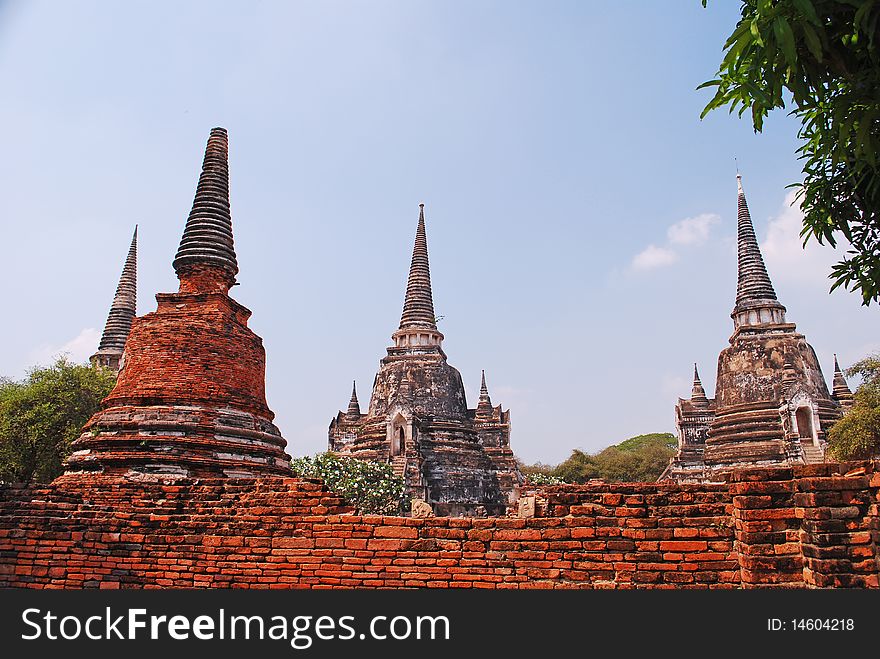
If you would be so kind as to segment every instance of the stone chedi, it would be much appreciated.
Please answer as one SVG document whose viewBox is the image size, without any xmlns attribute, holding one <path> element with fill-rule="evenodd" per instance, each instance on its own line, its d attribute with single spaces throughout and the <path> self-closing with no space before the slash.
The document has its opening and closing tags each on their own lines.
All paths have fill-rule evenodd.
<svg viewBox="0 0 880 659">
<path fill-rule="evenodd" d="M 119 371 L 125 344 L 131 328 L 132 322 L 136 315 L 137 289 L 137 226 L 136 226 L 115 294 L 97 352 L 89 358 L 93 366 L 106 368 L 115 372 Z"/>
<path fill-rule="evenodd" d="M 702 480 L 704 468 L 703 455 L 709 426 L 715 414 L 715 400 L 707 397 L 695 363 L 694 368 L 694 379 L 691 397 L 687 399 L 679 398 L 675 408 L 675 420 L 678 433 L 678 451 L 667 471 L 661 479 L 670 478 L 681 481 L 694 480 L 698 481 Z"/>
<path fill-rule="evenodd" d="M 832 396 L 840 405 L 843 412 L 849 411 L 853 404 L 853 394 L 849 387 L 844 375 L 839 366 L 836 353 L 834 356 L 834 373 L 832 385 Z"/>
<path fill-rule="evenodd" d="M 458 371 L 449 364 L 441 346 L 444 336 L 437 328 L 432 295 L 423 203 L 420 212 L 401 321 L 377 373 L 367 413 L 362 415 L 354 388 L 346 413 L 341 411 L 332 419 L 329 430 L 329 450 L 363 459 L 391 463 L 396 473 L 404 476 L 407 493 L 413 498 L 427 501 L 437 515 L 503 514 L 505 507 L 516 499 L 521 477 L 509 445 L 510 413 L 492 405 L 483 376 L 479 403 L 476 409 L 468 409 L 462 379 Z"/>
<path fill-rule="evenodd" d="M 132 320 L 116 385 L 99 410 L 88 422 L 74 444 L 66 466 L 67 472 L 99 472 L 111 474 L 157 474 L 184 477 L 247 477 L 290 474 L 289 459 L 284 450 L 286 443 L 275 425 L 265 397 L 265 353 L 261 339 L 246 326 L 250 311 L 228 296 L 239 269 L 234 248 L 228 190 L 227 135 L 222 127 L 211 130 L 192 208 L 173 265 L 180 282 L 178 293 L 157 295 L 158 310 Z"/>
<path fill-rule="evenodd" d="M 762 258 L 739 175 L 738 176 L 738 278 L 736 302 L 732 315 L 734 329 L 729 346 L 719 354 L 714 400 L 707 398 L 695 370 L 694 390 L 690 399 L 679 399 L 675 412 L 679 436 L 679 449 L 663 477 L 681 481 L 717 480 L 720 472 L 740 467 L 763 465 L 790 465 L 824 461 L 826 428 L 841 415 L 841 386 L 835 386 L 835 396 L 829 394 L 816 354 L 793 324 L 786 321 L 786 309 L 778 300 Z"/>
</svg>

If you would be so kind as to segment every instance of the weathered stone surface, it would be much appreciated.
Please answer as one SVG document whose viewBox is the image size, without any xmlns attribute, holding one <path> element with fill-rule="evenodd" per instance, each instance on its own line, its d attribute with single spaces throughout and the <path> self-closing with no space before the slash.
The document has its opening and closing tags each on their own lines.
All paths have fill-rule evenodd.
<svg viewBox="0 0 880 659">
<path fill-rule="evenodd" d="M 518 501 L 518 517 L 523 518 L 532 518 L 536 516 L 536 496 L 522 496 Z"/>
<path fill-rule="evenodd" d="M 434 516 L 433 510 L 429 503 L 420 499 L 413 499 L 411 502 L 411 516 L 415 518 L 425 518 Z"/>
<path fill-rule="evenodd" d="M 738 283 L 736 304 L 732 313 L 734 330 L 729 347 L 720 352 L 714 400 L 694 395 L 690 400 L 679 399 L 675 417 L 679 430 L 679 451 L 662 477 L 684 482 L 718 480 L 723 472 L 740 467 L 823 462 L 827 428 L 840 416 L 848 389 L 842 376 L 835 376 L 835 397 L 829 394 L 817 357 L 803 335 L 785 317 L 785 307 L 779 303 L 763 262 L 740 180 L 738 175 Z"/>
</svg>

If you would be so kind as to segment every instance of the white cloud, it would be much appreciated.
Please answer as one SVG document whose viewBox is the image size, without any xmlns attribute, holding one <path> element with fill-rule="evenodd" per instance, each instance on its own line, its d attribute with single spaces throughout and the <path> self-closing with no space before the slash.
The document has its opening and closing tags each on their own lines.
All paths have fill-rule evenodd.
<svg viewBox="0 0 880 659">
<path fill-rule="evenodd" d="M 802 239 L 799 234 L 802 227 L 803 213 L 795 199 L 797 191 L 793 190 L 787 194 L 782 208 L 778 214 L 770 220 L 765 241 L 760 245 L 770 276 L 774 281 L 807 282 L 811 286 L 823 286 L 827 290 L 832 285 L 828 277 L 832 265 L 840 259 L 842 249 L 833 249 L 825 245 L 819 245 L 813 240 L 804 248 Z"/>
<path fill-rule="evenodd" d="M 717 214 L 711 213 L 706 213 L 690 218 L 686 218 L 670 226 L 667 232 L 668 242 L 673 245 L 702 245 L 708 240 L 710 232 L 712 226 L 720 222 L 720 218 Z"/>
<path fill-rule="evenodd" d="M 46 345 L 39 346 L 32 351 L 29 358 L 29 365 L 48 365 L 60 356 L 65 355 L 72 361 L 76 363 L 84 363 L 96 350 L 100 341 L 100 332 L 94 328 L 84 328 L 77 336 L 60 346 Z"/>
<path fill-rule="evenodd" d="M 667 248 L 657 246 L 652 244 L 634 257 L 632 263 L 632 268 L 636 270 L 649 270 L 670 265 L 677 261 L 678 255 L 673 251 Z"/>
<path fill-rule="evenodd" d="M 667 242 L 665 246 L 649 245 L 634 257 L 631 263 L 631 269 L 638 271 L 650 270 L 671 265 L 679 260 L 679 253 L 672 247 L 697 246 L 705 244 L 709 238 L 711 227 L 720 222 L 720 217 L 713 213 L 704 213 L 693 217 L 686 218 L 671 225 L 667 230 Z"/>
</svg>

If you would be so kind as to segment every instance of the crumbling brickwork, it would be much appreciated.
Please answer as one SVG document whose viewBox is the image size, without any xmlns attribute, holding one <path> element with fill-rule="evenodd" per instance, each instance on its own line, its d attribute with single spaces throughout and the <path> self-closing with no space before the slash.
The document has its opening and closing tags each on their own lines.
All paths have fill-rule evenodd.
<svg viewBox="0 0 880 659">
<path fill-rule="evenodd" d="M 743 583 L 750 586 L 877 587 L 880 570 L 880 473 L 871 470 L 878 465 L 858 465 L 818 464 L 791 468 L 756 469 L 733 473 L 730 485 Z"/>
<path fill-rule="evenodd" d="M 64 476 L 48 487 L 0 487 L 0 587 L 60 588 L 183 587 L 286 588 L 460 587 L 465 588 L 617 588 L 878 587 L 880 476 L 869 463 L 859 471 L 852 465 L 827 465 L 737 472 L 727 484 L 598 484 L 551 487 L 524 493 L 525 511 L 535 517 L 429 518 L 354 516 L 344 502 L 314 481 L 277 478 L 162 482 L 94 474 Z"/>
<path fill-rule="evenodd" d="M 87 422 L 80 437 L 74 442 L 66 466 L 68 473 L 99 472 L 107 474 L 158 473 L 180 477 L 253 477 L 266 474 L 291 475 L 284 441 L 265 398 L 265 351 L 260 338 L 247 325 L 251 312 L 228 295 L 238 271 L 233 241 L 228 184 L 228 141 L 225 129 L 214 128 L 208 140 L 196 194 L 174 263 L 180 284 L 177 294 L 157 294 L 158 310 L 129 321 L 130 331 L 118 339 L 124 350 L 115 388 L 102 403 L 102 409 Z M 133 261 L 125 266 L 133 273 Z"/>
</svg>

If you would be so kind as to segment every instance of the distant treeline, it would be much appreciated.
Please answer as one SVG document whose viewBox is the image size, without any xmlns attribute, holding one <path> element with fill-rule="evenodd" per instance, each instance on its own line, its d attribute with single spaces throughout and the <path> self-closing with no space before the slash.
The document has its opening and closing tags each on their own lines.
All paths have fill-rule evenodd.
<svg viewBox="0 0 880 659">
<path fill-rule="evenodd" d="M 573 450 L 569 458 L 556 466 L 539 463 L 531 465 L 520 464 L 521 471 L 534 482 L 546 482 L 560 480 L 569 483 L 584 483 L 592 479 L 600 479 L 611 482 L 651 482 L 656 481 L 668 464 L 677 447 L 677 440 L 672 433 L 651 433 L 633 437 L 594 454 L 587 453 L 578 449 Z"/>
</svg>

